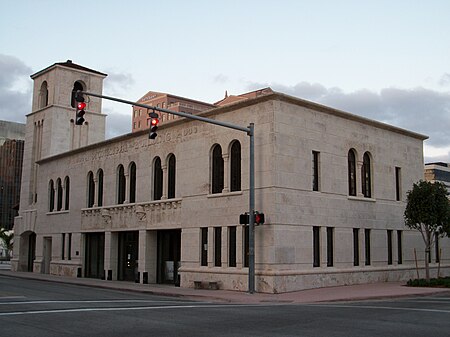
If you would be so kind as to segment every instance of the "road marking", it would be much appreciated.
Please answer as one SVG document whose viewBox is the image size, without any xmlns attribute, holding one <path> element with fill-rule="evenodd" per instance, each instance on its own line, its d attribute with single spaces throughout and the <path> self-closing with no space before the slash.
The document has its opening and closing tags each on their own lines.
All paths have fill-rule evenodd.
<svg viewBox="0 0 450 337">
<path fill-rule="evenodd" d="M 54 304 L 75 303 L 180 303 L 178 304 L 187 303 L 192 303 L 192 301 L 176 301 L 166 300 L 168 301 L 162 300 L 41 300 L 37 301 L 26 301 L 4 302 L 0 302 L 0 305 L 12 305 L 35 304 Z M 207 303 L 209 302 L 199 302 L 201 303 Z"/>
<path fill-rule="evenodd" d="M 8 299 L 6 300 L 12 299 L 16 299 L 27 298 L 24 296 L 0 296 L 0 300 L 3 300 Z"/>
<path fill-rule="evenodd" d="M 306 306 L 328 307 L 339 308 L 349 308 L 370 309 L 380 309 L 391 310 L 410 311 L 429 312 L 446 313 L 450 313 L 450 310 L 435 309 L 417 308 L 397 307 L 379 306 L 375 306 L 353 305 L 349 305 L 329 304 L 311 304 Z"/>
<path fill-rule="evenodd" d="M 10 312 L 0 313 L 0 317 L 5 316 L 30 315 L 39 314 L 69 313 L 87 312 L 102 311 L 126 311 L 149 310 L 174 309 L 182 309 L 211 308 L 220 308 L 243 307 L 264 307 L 267 305 L 253 304 L 240 304 L 236 305 L 224 304 L 219 305 L 193 305 L 171 306 L 132 307 L 103 308 L 89 308 L 67 309 L 36 310 L 34 311 L 24 311 Z M 270 307 L 275 306 L 273 305 L 269 305 Z"/>
</svg>

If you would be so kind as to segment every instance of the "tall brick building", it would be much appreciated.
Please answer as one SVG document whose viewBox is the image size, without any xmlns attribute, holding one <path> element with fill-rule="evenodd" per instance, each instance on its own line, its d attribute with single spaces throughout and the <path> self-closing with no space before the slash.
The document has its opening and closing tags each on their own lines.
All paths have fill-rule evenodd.
<svg viewBox="0 0 450 337">
<path fill-rule="evenodd" d="M 4 121 L 0 121 L 0 227 L 12 230 L 14 222 L 14 218 L 17 214 L 18 205 L 20 200 L 20 192 L 22 169 L 25 131 L 25 124 Z"/>
</svg>

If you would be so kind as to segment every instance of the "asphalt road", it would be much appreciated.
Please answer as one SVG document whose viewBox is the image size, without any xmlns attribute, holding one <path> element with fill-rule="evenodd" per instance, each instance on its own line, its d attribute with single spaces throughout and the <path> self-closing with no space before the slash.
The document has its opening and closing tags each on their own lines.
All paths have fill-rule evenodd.
<svg viewBox="0 0 450 337">
<path fill-rule="evenodd" d="M 117 291 L 57 283 L 0 276 L 0 337 L 79 336 L 285 336 L 409 336 L 450 336 L 450 298 L 443 295 L 375 301 L 341 302 L 314 304 L 265 303 L 254 305 L 222 304 L 190 301 L 180 298 L 156 296 L 142 293 Z"/>
</svg>

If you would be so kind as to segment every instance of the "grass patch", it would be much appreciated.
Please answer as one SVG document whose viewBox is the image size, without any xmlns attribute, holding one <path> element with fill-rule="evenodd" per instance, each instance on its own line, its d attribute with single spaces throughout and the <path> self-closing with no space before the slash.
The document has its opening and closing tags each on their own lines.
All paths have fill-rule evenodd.
<svg viewBox="0 0 450 337">
<path fill-rule="evenodd" d="M 450 277 L 444 277 L 442 278 L 433 278 L 428 282 L 424 279 L 411 279 L 407 282 L 407 286 L 418 287 L 441 287 L 450 288 Z"/>
</svg>

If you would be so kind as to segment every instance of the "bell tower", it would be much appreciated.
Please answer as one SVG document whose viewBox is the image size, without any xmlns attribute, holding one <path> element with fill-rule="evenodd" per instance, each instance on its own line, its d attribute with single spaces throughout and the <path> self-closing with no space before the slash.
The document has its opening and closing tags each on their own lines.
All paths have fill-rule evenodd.
<svg viewBox="0 0 450 337">
<path fill-rule="evenodd" d="M 102 94 L 103 81 L 107 74 L 75 64 L 70 59 L 65 62 L 56 63 L 30 76 L 34 82 L 33 88 L 32 111 L 27 116 L 22 180 L 21 201 L 21 209 L 27 209 L 29 205 L 33 205 L 37 199 L 36 188 L 38 176 L 38 166 L 35 161 L 105 140 L 105 123 L 106 115 L 101 113 L 101 99 L 93 97 L 86 97 L 86 108 L 85 121 L 83 125 L 75 125 L 76 106 L 75 95 L 77 90 L 89 91 Z"/>
</svg>

